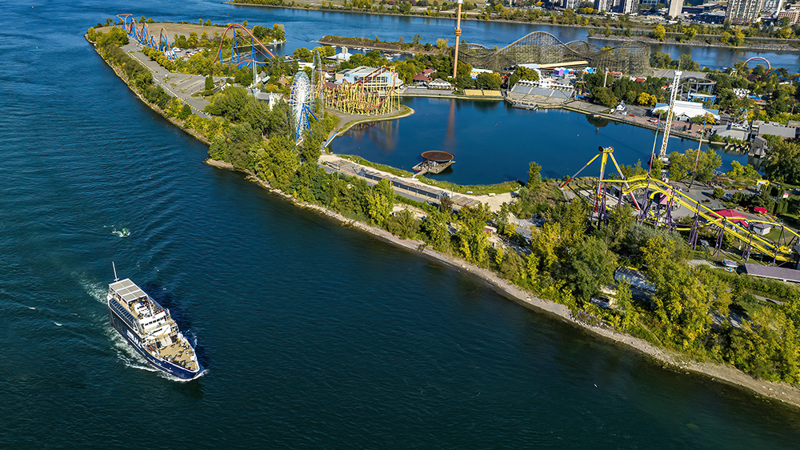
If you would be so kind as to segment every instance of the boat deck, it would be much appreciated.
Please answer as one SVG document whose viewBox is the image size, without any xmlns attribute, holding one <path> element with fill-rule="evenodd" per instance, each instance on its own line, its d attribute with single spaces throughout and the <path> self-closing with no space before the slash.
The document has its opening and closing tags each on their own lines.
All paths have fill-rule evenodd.
<svg viewBox="0 0 800 450">
<path fill-rule="evenodd" d="M 192 371 L 196 371 L 198 368 L 197 362 L 191 359 L 194 354 L 194 350 L 187 345 L 183 345 L 179 342 L 176 342 L 160 349 L 159 350 L 159 357 L 182 366 Z"/>
</svg>

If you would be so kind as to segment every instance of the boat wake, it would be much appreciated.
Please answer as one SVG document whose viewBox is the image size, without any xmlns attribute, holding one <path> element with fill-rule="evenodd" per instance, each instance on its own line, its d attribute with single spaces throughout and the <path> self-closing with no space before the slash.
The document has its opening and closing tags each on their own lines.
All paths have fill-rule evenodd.
<svg viewBox="0 0 800 450">
<path fill-rule="evenodd" d="M 81 286 L 87 294 L 97 301 L 103 304 L 107 304 L 107 288 L 105 288 L 99 284 L 92 283 L 79 277 L 78 281 Z"/>
<path fill-rule="evenodd" d="M 110 227 L 112 228 L 111 234 L 122 238 L 130 236 L 130 232 L 129 229 L 123 227 L 121 230 L 117 230 L 115 225 Z M 109 226 L 104 226 L 105 229 Z"/>
</svg>

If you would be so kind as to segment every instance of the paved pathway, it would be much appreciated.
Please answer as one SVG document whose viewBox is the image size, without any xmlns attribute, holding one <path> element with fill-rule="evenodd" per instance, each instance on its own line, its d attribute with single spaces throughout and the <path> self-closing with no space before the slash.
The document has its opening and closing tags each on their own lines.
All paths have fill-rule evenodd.
<svg viewBox="0 0 800 450">
<path fill-rule="evenodd" d="M 202 111 L 209 102 L 202 98 L 192 97 L 192 94 L 205 89 L 205 77 L 198 75 L 178 74 L 170 72 L 148 57 L 141 52 L 141 45 L 133 41 L 122 47 L 125 52 L 142 63 L 145 67 L 151 71 L 154 81 L 172 96 L 179 98 L 186 104 L 190 106 L 194 113 L 203 118 L 210 118 L 210 116 Z M 215 82 L 224 78 L 216 77 Z"/>
</svg>

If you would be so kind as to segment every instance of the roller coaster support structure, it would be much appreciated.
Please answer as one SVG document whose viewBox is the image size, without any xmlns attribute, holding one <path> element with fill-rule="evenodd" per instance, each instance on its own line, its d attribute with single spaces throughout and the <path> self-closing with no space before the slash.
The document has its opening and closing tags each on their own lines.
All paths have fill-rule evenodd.
<svg viewBox="0 0 800 450">
<path fill-rule="evenodd" d="M 604 179 L 604 174 L 608 159 L 610 157 L 626 189 L 629 187 L 626 181 L 623 173 L 613 155 L 614 147 L 598 147 L 598 154 L 589 160 L 590 161 L 571 177 L 564 182 L 560 187 L 563 188 L 599 157 L 602 156 L 601 161 L 600 175 L 598 181 L 595 200 L 595 213 L 597 210 L 597 203 L 601 194 L 601 189 L 604 185 L 605 177 Z M 630 197 L 636 208 L 640 209 L 639 205 L 632 193 L 629 193 Z M 602 194 L 605 199 L 605 192 L 603 189 Z"/>
<path fill-rule="evenodd" d="M 688 241 L 688 244 L 693 252 L 696 248 L 697 241 L 699 234 L 699 212 L 700 211 L 696 210 L 693 222 Z M 697 206 L 699 210 L 699 202 Z"/>
<path fill-rule="evenodd" d="M 727 223 L 727 219 L 723 216 L 722 224 L 720 227 L 720 231 L 717 237 L 715 246 L 716 262 L 719 262 L 719 256 L 721 252 L 725 231 L 725 227 Z"/>
<path fill-rule="evenodd" d="M 746 263 L 749 259 L 749 258 L 752 246 L 752 232 L 749 238 L 748 243 L 748 244 L 745 250 L 742 255 Z"/>
<path fill-rule="evenodd" d="M 672 123 L 674 103 L 675 103 L 677 97 L 679 82 L 683 71 L 676 70 L 674 74 L 674 79 L 671 87 L 670 100 L 664 131 L 661 149 L 659 157 L 663 159 L 666 157 L 666 152 Z"/>
</svg>

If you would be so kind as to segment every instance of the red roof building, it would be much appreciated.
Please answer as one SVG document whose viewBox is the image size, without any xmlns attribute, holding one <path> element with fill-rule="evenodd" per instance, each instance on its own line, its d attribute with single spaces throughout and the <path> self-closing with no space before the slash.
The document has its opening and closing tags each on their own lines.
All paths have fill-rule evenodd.
<svg viewBox="0 0 800 450">
<path fill-rule="evenodd" d="M 426 82 L 430 81 L 430 77 L 424 74 L 424 72 L 420 72 L 411 79 L 415 82 Z"/>
<path fill-rule="evenodd" d="M 730 209 L 721 210 L 715 211 L 713 213 L 720 217 L 725 217 L 728 221 L 732 223 L 736 223 L 747 227 L 748 225 L 747 220 L 746 222 L 747 217 L 741 213 L 737 211 Z"/>
</svg>

